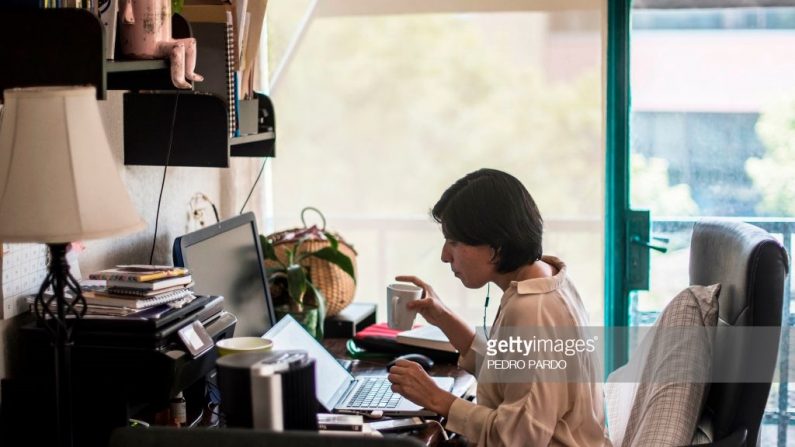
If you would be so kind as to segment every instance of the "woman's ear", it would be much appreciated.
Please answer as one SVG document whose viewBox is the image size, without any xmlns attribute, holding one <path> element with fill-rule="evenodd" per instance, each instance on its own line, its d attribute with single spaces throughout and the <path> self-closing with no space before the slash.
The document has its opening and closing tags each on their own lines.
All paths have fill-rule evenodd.
<svg viewBox="0 0 795 447">
<path fill-rule="evenodd" d="M 499 257 L 501 249 L 498 247 L 491 247 L 492 251 L 492 255 L 490 261 L 493 264 L 497 264 L 499 261 Z"/>
</svg>

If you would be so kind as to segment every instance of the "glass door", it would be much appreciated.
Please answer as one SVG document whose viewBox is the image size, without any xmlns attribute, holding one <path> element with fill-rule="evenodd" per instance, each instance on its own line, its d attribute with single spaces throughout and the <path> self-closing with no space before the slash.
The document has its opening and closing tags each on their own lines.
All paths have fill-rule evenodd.
<svg viewBox="0 0 795 447">
<path fill-rule="evenodd" d="M 700 9 L 677 1 L 678 8 L 668 8 L 669 1 L 637 1 L 631 10 L 629 44 L 631 106 L 629 117 L 629 201 L 631 209 L 649 212 L 628 212 L 628 264 L 635 263 L 634 273 L 649 272 L 649 276 L 630 274 L 628 316 L 630 325 L 651 325 L 665 305 L 688 284 L 689 243 L 694 221 L 703 216 L 717 216 L 749 221 L 781 237 L 790 253 L 795 209 L 795 189 L 792 174 L 795 170 L 795 86 L 792 81 L 795 70 L 795 7 L 719 7 Z M 792 412 L 786 367 L 780 383 L 773 384 L 762 432 L 762 445 L 786 445 Z M 789 352 L 783 350 L 780 357 L 784 366 L 788 364 Z M 789 303 L 784 323 L 789 326 Z"/>
</svg>

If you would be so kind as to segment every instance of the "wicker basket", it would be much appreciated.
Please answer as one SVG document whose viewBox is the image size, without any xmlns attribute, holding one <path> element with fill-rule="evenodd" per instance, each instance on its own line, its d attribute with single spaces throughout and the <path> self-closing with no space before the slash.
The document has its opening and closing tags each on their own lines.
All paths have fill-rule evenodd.
<svg viewBox="0 0 795 447">
<path fill-rule="evenodd" d="M 334 316 L 351 303 L 355 293 L 355 282 L 351 277 L 336 265 L 315 257 L 308 257 L 301 262 L 308 270 L 312 283 L 322 292 L 326 299 L 326 317 Z M 325 229 L 325 220 L 320 212 L 313 208 L 306 208 L 301 212 L 301 217 L 304 227 L 285 230 L 271 234 L 265 237 L 273 244 L 276 255 L 283 263 L 287 261 L 286 251 L 294 247 L 295 243 L 302 238 L 306 238 L 301 247 L 300 252 L 313 252 L 331 245 L 323 233 Z M 356 259 L 357 253 L 352 245 L 346 242 L 338 233 L 330 232 L 337 238 L 339 251 L 350 258 L 356 273 Z M 323 229 L 316 226 L 307 227 L 304 220 L 304 214 L 308 209 L 318 212 L 323 220 Z M 272 267 L 272 261 L 266 261 L 266 266 Z"/>
</svg>

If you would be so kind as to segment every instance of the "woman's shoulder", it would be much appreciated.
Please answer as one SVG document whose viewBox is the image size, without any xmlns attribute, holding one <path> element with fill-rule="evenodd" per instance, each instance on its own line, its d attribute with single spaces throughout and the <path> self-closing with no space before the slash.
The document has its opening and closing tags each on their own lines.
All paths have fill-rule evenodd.
<svg viewBox="0 0 795 447">
<path fill-rule="evenodd" d="M 506 301 L 504 308 L 507 323 L 512 325 L 553 326 L 565 326 L 574 325 L 576 320 L 572 314 L 569 302 L 573 300 L 567 288 L 557 288 L 544 293 L 522 295 L 518 294 L 512 299 Z"/>
</svg>

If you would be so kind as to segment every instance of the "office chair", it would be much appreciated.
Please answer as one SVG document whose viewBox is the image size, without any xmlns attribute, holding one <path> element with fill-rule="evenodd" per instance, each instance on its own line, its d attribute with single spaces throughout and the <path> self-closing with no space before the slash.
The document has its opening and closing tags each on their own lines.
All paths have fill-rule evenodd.
<svg viewBox="0 0 795 447">
<path fill-rule="evenodd" d="M 419 447 L 423 445 L 418 440 L 405 437 L 380 437 L 330 434 L 322 435 L 315 432 L 271 432 L 260 430 L 233 428 L 187 428 L 165 427 L 125 427 L 114 430 L 111 436 L 109 447 L 178 447 L 183 446 L 200 447 L 304 447 L 322 445 L 326 447 Z"/>
<path fill-rule="evenodd" d="M 765 377 L 766 382 L 744 383 L 715 382 L 710 384 L 702 417 L 710 420 L 716 446 L 754 446 L 758 443 L 760 427 L 776 364 L 785 281 L 789 267 L 788 256 L 783 246 L 768 233 L 750 224 L 718 220 L 702 220 L 696 224 L 692 233 L 689 273 L 691 285 L 704 285 L 720 283 L 718 326 L 715 335 L 713 377 L 716 368 L 735 377 L 749 377 L 743 374 L 752 368 L 756 377 Z M 739 339 L 726 328 L 747 326 L 774 327 L 775 349 L 753 350 L 747 337 Z"/>
</svg>

